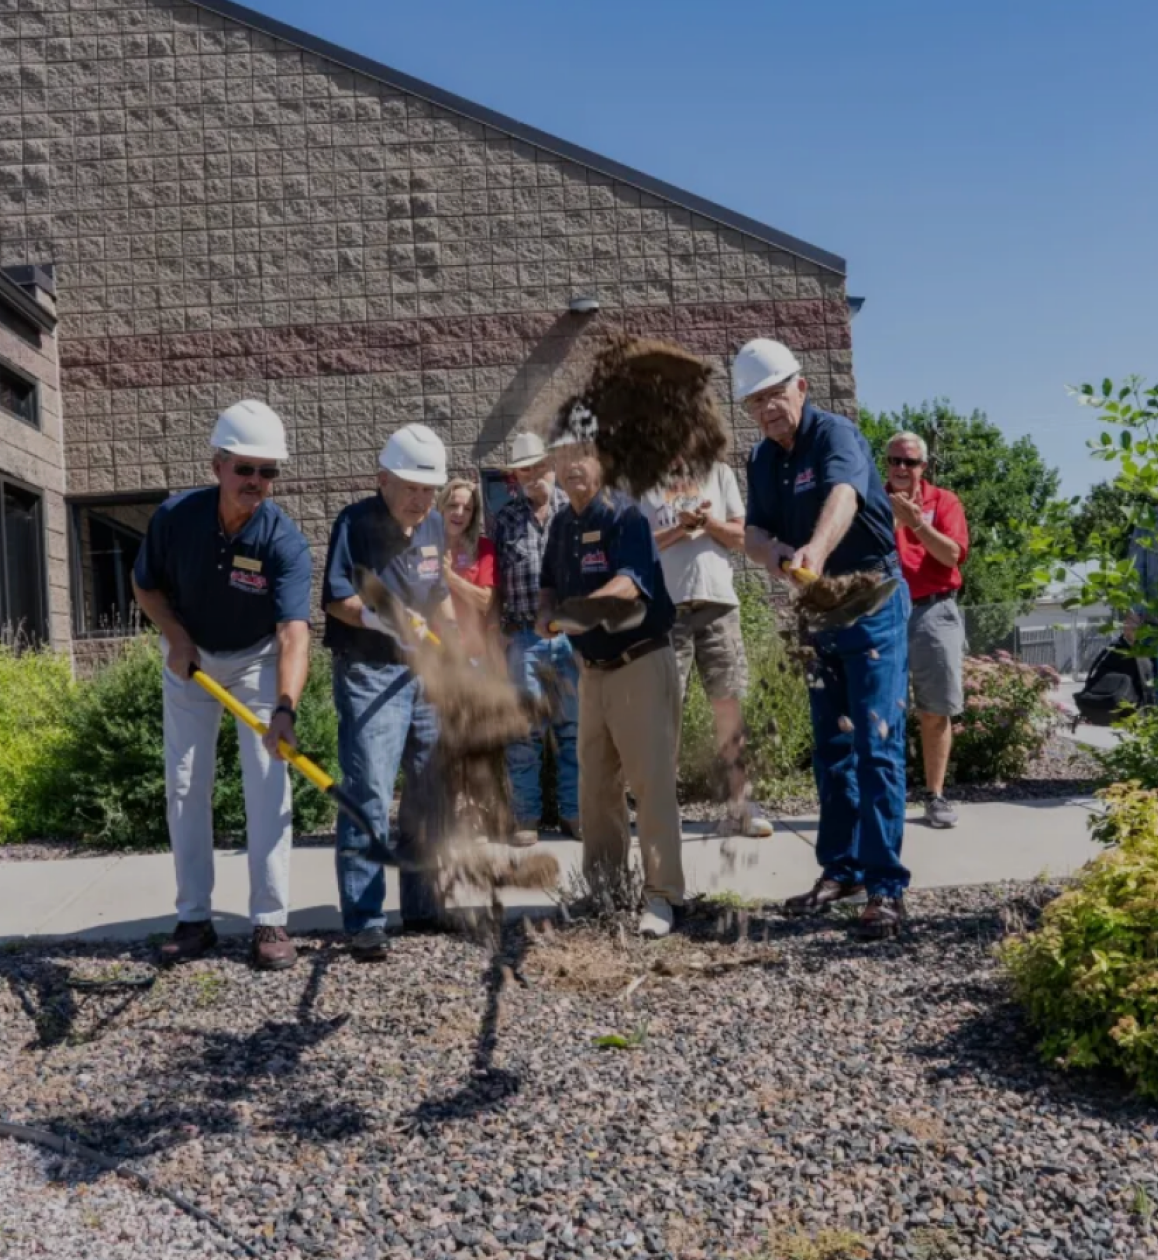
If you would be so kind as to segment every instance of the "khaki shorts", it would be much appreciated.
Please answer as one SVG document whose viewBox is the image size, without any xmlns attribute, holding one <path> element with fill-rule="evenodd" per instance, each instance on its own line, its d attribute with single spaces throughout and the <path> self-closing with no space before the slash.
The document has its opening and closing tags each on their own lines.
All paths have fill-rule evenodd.
<svg viewBox="0 0 1158 1260">
<path fill-rule="evenodd" d="M 698 614 L 705 605 L 677 605 L 677 615 L 672 634 L 681 683 L 681 697 L 685 697 L 693 663 L 697 667 L 705 692 L 710 700 L 743 699 L 748 687 L 748 668 L 742 636 L 739 608 L 719 605 L 722 614 L 693 634 L 688 626 L 688 619 L 694 609 Z"/>
<path fill-rule="evenodd" d="M 941 716 L 955 717 L 964 709 L 963 679 L 963 663 L 965 640 L 963 617 L 955 600 L 945 599 L 930 604 L 913 606 L 908 625 L 910 678 L 915 708 L 920 712 Z"/>
</svg>

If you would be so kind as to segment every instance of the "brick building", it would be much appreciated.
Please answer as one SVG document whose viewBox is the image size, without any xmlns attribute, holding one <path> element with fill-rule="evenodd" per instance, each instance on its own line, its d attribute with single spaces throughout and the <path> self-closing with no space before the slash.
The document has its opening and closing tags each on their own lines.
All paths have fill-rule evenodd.
<svg viewBox="0 0 1158 1260">
<path fill-rule="evenodd" d="M 798 350 L 819 403 L 847 412 L 856 406 L 842 258 L 224 0 L 196 5 L 159 0 L 10 0 L 0 25 L 0 311 L 17 302 L 34 334 L 0 332 L 0 485 L 40 539 L 36 576 L 21 586 L 41 590 L 40 636 L 82 645 L 122 631 L 130 619 L 126 580 L 144 522 L 164 495 L 208 480 L 208 435 L 217 409 L 244 396 L 265 399 L 286 419 L 292 459 L 278 497 L 319 548 L 339 507 L 372 487 L 377 452 L 394 426 L 420 418 L 442 432 L 457 470 L 500 464 L 515 427 L 544 420 L 578 377 L 600 332 L 613 326 L 674 337 L 716 364 L 740 459 L 757 436 L 727 397 L 727 357 L 749 335 L 776 334 Z M 38 384 L 39 421 L 15 418 L 7 375 Z M 22 619 L 10 597 L 1 619 Z"/>
</svg>

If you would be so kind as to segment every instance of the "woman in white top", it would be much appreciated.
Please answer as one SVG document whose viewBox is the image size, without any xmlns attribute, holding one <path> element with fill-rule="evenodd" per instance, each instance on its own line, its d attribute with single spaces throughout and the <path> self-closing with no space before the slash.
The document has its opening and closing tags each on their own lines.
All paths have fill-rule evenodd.
<svg viewBox="0 0 1158 1260">
<path fill-rule="evenodd" d="M 639 505 L 651 524 L 659 550 L 665 583 L 678 612 L 673 635 L 684 697 L 694 662 L 713 708 L 719 752 L 728 769 L 729 815 L 720 826 L 722 832 L 764 837 L 772 835 L 772 825 L 747 798 L 747 786 L 741 758 L 744 741 L 742 703 L 748 684 L 748 670 L 729 551 L 743 552 L 745 510 L 733 469 L 720 461 L 701 485 L 678 479 L 645 495 Z"/>
</svg>

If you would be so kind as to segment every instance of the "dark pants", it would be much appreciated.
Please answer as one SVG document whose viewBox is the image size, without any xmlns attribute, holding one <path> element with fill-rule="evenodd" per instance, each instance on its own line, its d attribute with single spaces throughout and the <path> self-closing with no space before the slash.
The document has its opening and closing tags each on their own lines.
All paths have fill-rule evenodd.
<svg viewBox="0 0 1158 1260">
<path fill-rule="evenodd" d="M 865 883 L 870 894 L 896 896 L 908 886 L 910 874 L 900 861 L 905 815 L 905 761 L 909 596 L 903 581 L 883 609 L 849 627 L 817 634 L 812 642 L 819 656 L 814 664 L 814 681 L 823 685 L 809 687 L 815 747 L 813 761 L 820 802 L 817 856 L 828 878 Z"/>
<path fill-rule="evenodd" d="M 333 690 L 338 719 L 339 753 L 343 790 L 362 806 L 379 835 L 386 836 L 395 783 L 400 767 L 404 777 L 396 840 L 399 863 L 419 863 L 445 834 L 449 819 L 446 795 L 439 786 L 436 712 L 423 698 L 420 683 L 405 666 L 360 663 L 339 656 L 334 659 Z M 343 926 L 348 933 L 385 925 L 386 878 L 383 863 L 389 857 L 343 814 L 338 819 L 336 861 Z M 398 880 L 403 921 L 433 917 L 437 908 L 423 873 L 403 870 Z"/>
</svg>

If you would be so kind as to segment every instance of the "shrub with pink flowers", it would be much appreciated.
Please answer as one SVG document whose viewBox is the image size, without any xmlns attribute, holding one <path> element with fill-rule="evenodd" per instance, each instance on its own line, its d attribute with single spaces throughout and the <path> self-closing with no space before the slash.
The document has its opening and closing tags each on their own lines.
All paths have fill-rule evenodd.
<svg viewBox="0 0 1158 1260">
<path fill-rule="evenodd" d="M 1060 680 L 1056 671 L 1050 666 L 1034 666 L 1019 661 L 1001 650 L 992 655 L 966 658 L 964 665 L 965 711 L 953 721 L 953 742 L 949 774 L 951 783 L 991 783 L 1008 781 L 1024 775 L 1035 757 L 1040 754 L 1061 717 L 1048 695 Z M 910 714 L 908 770 L 911 782 L 923 783 L 919 730 L 915 714 Z"/>
</svg>

